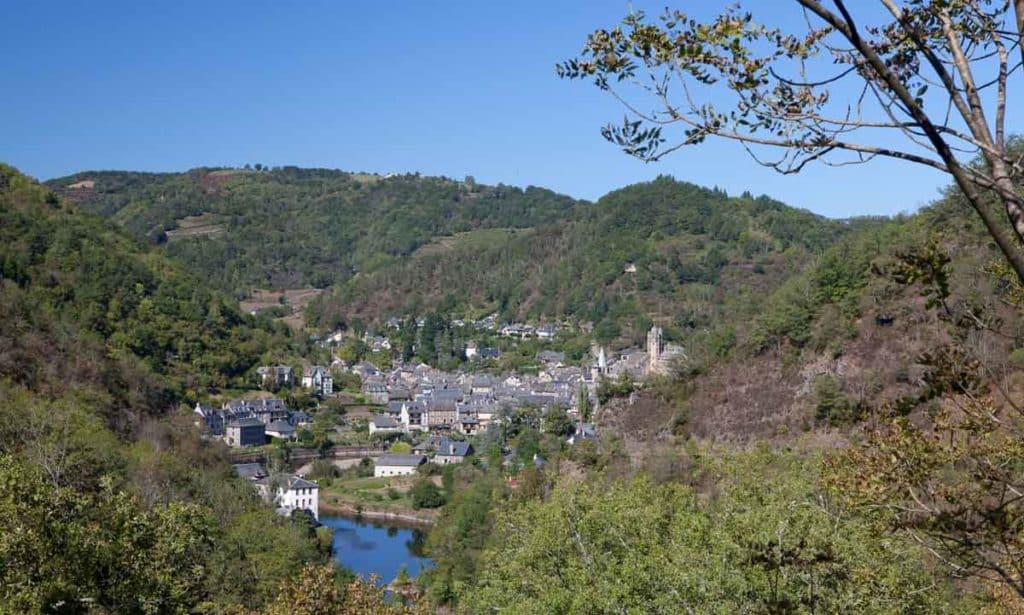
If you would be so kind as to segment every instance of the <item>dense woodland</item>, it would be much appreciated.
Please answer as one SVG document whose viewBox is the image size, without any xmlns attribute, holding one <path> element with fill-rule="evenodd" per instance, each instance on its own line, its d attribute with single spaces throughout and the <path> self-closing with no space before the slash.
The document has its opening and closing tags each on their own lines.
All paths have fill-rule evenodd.
<svg viewBox="0 0 1024 615">
<path fill-rule="evenodd" d="M 664 177 L 610 193 L 595 203 L 580 202 L 537 188 L 485 187 L 473 182 L 411 176 L 378 177 L 330 171 L 286 168 L 270 170 L 197 170 L 182 174 L 86 173 L 51 181 L 48 185 L 122 225 L 141 240 L 165 244 L 167 253 L 224 291 L 242 298 L 254 288 L 324 287 L 330 290 L 306 310 L 311 324 L 321 328 L 382 321 L 386 316 L 438 311 L 445 315 L 477 316 L 497 310 L 503 319 L 574 319 L 595 324 L 598 341 L 622 345 L 639 342 L 654 319 L 679 338 L 721 320 L 723 304 L 726 312 L 751 311 L 762 297 L 844 235 L 880 224 L 875 220 L 832 221 L 787 206 L 768 197 L 734 196 Z M 203 215 L 217 232 L 167 239 L 179 223 Z M 85 191 L 66 188 L 86 179 L 96 184 Z"/>
<path fill-rule="evenodd" d="M 167 252 L 207 278 L 215 287 L 244 296 L 253 288 L 325 287 L 352 278 L 356 273 L 382 268 L 438 237 L 485 228 L 529 227 L 558 220 L 577 205 L 577 201 L 540 188 L 491 187 L 478 185 L 470 178 L 460 181 L 411 175 L 382 176 L 290 167 L 267 169 L 258 170 L 198 169 L 186 173 L 154 174 L 112 172 L 84 173 L 50 182 L 57 189 L 87 179 L 95 182 L 94 189 L 63 191 L 66 195 L 81 200 L 85 208 L 111 218 L 140 240 L 163 244 L 182 219 L 205 214 L 219 227 L 220 233 L 200 239 L 184 239 L 167 243 Z"/>
<path fill-rule="evenodd" d="M 8 166 L 0 168 L 0 361 L 0 612 L 240 612 L 272 603 L 285 583 L 308 565 L 327 563 L 330 545 L 305 522 L 278 517 L 230 470 L 225 449 L 200 442 L 188 417 L 177 413 L 179 404 L 195 401 L 196 395 L 235 385 L 272 347 L 302 350 L 284 326 L 240 314 L 235 301 L 203 286 L 193 275 L 112 228 L 101 218 L 87 214 Z"/>
</svg>

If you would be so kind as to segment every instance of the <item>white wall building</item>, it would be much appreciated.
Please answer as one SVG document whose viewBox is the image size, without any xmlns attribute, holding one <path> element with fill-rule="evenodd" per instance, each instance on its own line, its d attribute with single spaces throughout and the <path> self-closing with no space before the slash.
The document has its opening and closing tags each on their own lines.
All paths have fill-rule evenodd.
<svg viewBox="0 0 1024 615">
<path fill-rule="evenodd" d="M 377 459 L 374 470 L 374 476 L 379 477 L 402 476 L 415 474 L 419 466 L 425 463 L 426 459 L 423 455 L 405 454 L 386 454 Z"/>
<path fill-rule="evenodd" d="M 278 513 L 282 515 L 290 515 L 293 510 L 308 510 L 313 514 L 314 518 L 318 519 L 319 488 L 317 484 L 293 475 L 288 475 L 277 488 L 273 504 Z M 266 498 L 270 489 L 270 477 L 265 477 L 256 481 L 261 495 Z"/>
<path fill-rule="evenodd" d="M 330 396 L 333 392 L 333 379 L 328 368 L 321 366 L 313 366 L 304 370 L 302 381 L 303 388 L 311 389 L 316 395 L 323 397 Z"/>
<path fill-rule="evenodd" d="M 397 432 L 401 430 L 401 426 L 392 418 L 388 416 L 374 416 L 368 423 L 368 428 L 371 435 L 379 432 L 388 433 Z"/>
</svg>

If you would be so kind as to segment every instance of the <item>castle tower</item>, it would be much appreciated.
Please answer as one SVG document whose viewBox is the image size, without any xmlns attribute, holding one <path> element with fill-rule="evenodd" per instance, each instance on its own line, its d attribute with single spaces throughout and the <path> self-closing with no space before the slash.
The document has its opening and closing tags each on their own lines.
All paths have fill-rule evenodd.
<svg viewBox="0 0 1024 615">
<path fill-rule="evenodd" d="M 662 356 L 665 348 L 662 329 L 655 325 L 650 330 L 647 335 L 647 345 L 648 363 L 647 374 L 656 374 L 662 372 Z"/>
</svg>

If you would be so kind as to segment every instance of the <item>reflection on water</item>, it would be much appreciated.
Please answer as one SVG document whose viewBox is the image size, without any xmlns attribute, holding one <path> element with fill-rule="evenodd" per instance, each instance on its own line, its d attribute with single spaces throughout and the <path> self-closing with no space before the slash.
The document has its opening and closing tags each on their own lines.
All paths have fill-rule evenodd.
<svg viewBox="0 0 1024 615">
<path fill-rule="evenodd" d="M 334 529 L 334 557 L 337 562 L 364 577 L 374 574 L 378 575 L 383 584 L 394 580 L 403 564 L 411 576 L 415 576 L 432 565 L 431 561 L 424 556 L 426 534 L 423 530 L 380 525 L 345 518 L 321 515 L 320 522 Z"/>
</svg>

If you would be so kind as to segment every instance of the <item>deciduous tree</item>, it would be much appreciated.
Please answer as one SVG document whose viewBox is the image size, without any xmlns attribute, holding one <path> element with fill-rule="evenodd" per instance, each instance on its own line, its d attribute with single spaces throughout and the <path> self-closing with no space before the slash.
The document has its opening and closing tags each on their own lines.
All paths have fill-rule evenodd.
<svg viewBox="0 0 1024 615">
<path fill-rule="evenodd" d="M 648 161 L 714 136 L 739 141 L 758 162 L 784 173 L 797 173 L 812 161 L 841 166 L 883 157 L 924 165 L 950 174 L 1019 278 L 1024 278 L 1024 199 L 1021 195 L 1022 158 L 1008 137 L 1007 118 L 1012 109 L 1013 84 L 1019 83 L 1024 59 L 1024 0 L 879 0 L 875 2 L 792 0 L 792 6 L 803 13 L 806 28 L 790 31 L 766 25 L 768 10 L 758 15 L 733 7 L 704 23 L 680 11 L 667 11 L 657 23 L 634 11 L 617 27 L 591 33 L 580 57 L 558 64 L 560 76 L 575 79 L 589 78 L 623 102 L 629 113 L 621 125 L 607 125 L 602 134 L 630 154 Z M 983 194 L 992 193 L 1002 205 L 1003 219 L 991 210 Z"/>
</svg>

